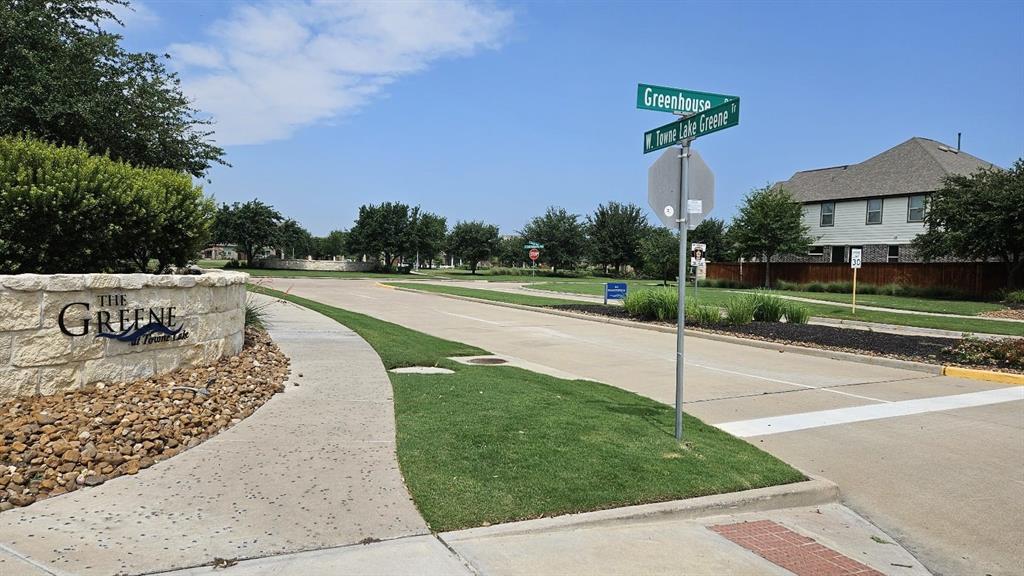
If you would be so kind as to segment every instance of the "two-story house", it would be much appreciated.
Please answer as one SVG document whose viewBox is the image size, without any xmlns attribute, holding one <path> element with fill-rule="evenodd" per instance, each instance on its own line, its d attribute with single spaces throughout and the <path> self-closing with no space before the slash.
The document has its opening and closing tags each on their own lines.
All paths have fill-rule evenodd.
<svg viewBox="0 0 1024 576">
<path fill-rule="evenodd" d="M 799 262 L 840 263 L 849 261 L 850 248 L 862 248 L 864 262 L 918 262 L 910 245 L 913 238 L 924 231 L 924 218 L 929 195 L 942 187 L 944 178 L 949 175 L 967 175 L 993 165 L 958 149 L 930 139 L 914 137 L 861 163 L 797 172 L 788 181 L 777 183 L 803 205 L 803 219 L 815 241 L 807 254 L 781 256 L 778 261 Z"/>
</svg>

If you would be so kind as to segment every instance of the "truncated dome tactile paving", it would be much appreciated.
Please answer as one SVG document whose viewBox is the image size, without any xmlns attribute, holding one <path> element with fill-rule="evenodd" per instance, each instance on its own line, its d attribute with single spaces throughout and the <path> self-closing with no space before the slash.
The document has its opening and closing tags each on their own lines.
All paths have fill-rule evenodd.
<svg viewBox="0 0 1024 576">
<path fill-rule="evenodd" d="M 885 576 L 881 572 L 818 543 L 814 539 L 803 536 L 775 522 L 768 520 L 710 526 L 709 529 L 775 564 L 792 572 L 798 576 Z"/>
</svg>

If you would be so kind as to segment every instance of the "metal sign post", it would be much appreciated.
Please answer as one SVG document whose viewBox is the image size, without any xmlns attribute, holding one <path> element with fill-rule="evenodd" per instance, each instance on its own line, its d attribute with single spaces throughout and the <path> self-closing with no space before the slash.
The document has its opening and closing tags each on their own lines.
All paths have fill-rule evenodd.
<svg viewBox="0 0 1024 576">
<path fill-rule="evenodd" d="M 675 413 L 675 438 L 681 441 L 683 436 L 683 417 L 685 294 L 687 262 L 687 230 L 701 221 L 712 208 L 714 199 L 714 176 L 696 153 L 691 151 L 692 141 L 698 137 L 738 125 L 739 119 L 739 97 L 640 84 L 637 93 L 637 108 L 670 112 L 682 118 L 644 133 L 643 154 L 679 144 L 678 165 L 672 159 L 667 149 L 648 170 L 648 201 L 655 213 L 666 227 L 675 227 L 679 234 L 677 333 Z M 693 175 L 691 175 L 691 155 L 696 155 Z M 694 186 L 694 199 L 691 201 L 691 178 Z M 698 276 L 695 272 L 695 293 Z"/>
<path fill-rule="evenodd" d="M 684 366 L 685 289 L 685 275 L 687 263 L 686 257 L 687 237 L 688 198 L 689 187 L 688 176 L 690 145 L 691 139 L 683 141 L 680 151 L 680 198 L 679 205 L 682 209 L 677 220 L 679 232 L 679 261 L 677 285 L 678 289 L 676 374 L 675 407 L 675 438 L 682 441 L 683 433 L 682 405 L 683 400 Z"/>
<path fill-rule="evenodd" d="M 862 249 L 855 248 L 851 248 L 851 267 L 853 271 L 852 290 L 852 314 L 856 314 L 856 297 L 857 275 L 857 270 L 862 266 Z"/>
</svg>

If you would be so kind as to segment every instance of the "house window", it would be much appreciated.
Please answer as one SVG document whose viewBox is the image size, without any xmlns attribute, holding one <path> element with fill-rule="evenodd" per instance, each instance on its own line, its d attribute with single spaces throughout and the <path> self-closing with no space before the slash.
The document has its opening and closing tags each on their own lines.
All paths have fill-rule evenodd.
<svg viewBox="0 0 1024 576">
<path fill-rule="evenodd" d="M 924 222 L 925 202 L 926 197 L 923 195 L 917 195 L 915 196 L 910 196 L 908 200 L 908 222 Z"/>
<path fill-rule="evenodd" d="M 866 223 L 870 225 L 875 224 L 882 224 L 882 198 L 872 198 L 867 201 L 867 212 Z"/>
<path fill-rule="evenodd" d="M 820 226 L 825 227 L 830 227 L 834 225 L 834 220 L 835 202 L 821 202 Z"/>
<path fill-rule="evenodd" d="M 824 255 L 824 246 L 811 246 L 808 251 L 808 256 L 813 256 L 820 257 Z"/>
<path fill-rule="evenodd" d="M 899 263 L 899 245 L 889 245 L 888 250 L 887 261 L 891 263 Z"/>
</svg>

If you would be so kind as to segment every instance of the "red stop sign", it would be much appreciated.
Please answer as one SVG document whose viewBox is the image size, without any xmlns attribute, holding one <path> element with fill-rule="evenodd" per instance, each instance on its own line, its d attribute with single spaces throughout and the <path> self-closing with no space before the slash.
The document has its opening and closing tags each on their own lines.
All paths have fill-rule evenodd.
<svg viewBox="0 0 1024 576">
<path fill-rule="evenodd" d="M 539 250 L 535 248 L 529 251 L 529 257 L 532 261 L 536 261 L 539 257 Z"/>
</svg>

